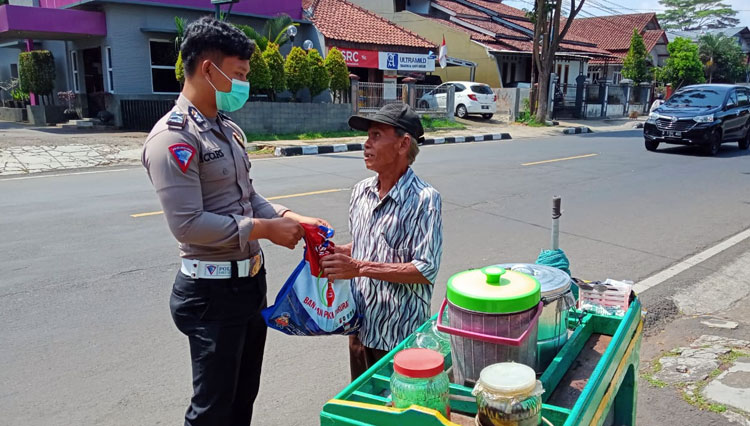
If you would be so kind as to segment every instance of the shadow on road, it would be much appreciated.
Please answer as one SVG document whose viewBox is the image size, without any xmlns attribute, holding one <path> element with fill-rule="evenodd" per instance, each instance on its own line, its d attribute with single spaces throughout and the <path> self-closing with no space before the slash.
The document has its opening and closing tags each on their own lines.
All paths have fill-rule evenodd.
<svg viewBox="0 0 750 426">
<path fill-rule="evenodd" d="M 732 158 L 750 155 L 750 151 L 746 150 L 741 150 L 734 144 L 727 143 L 722 145 L 721 149 L 718 155 L 714 157 L 708 156 L 701 147 L 689 146 L 671 146 L 667 148 L 661 148 L 653 152 L 656 154 L 674 154 L 691 156 L 695 157 L 718 158 L 716 159 L 727 158 Z"/>
</svg>

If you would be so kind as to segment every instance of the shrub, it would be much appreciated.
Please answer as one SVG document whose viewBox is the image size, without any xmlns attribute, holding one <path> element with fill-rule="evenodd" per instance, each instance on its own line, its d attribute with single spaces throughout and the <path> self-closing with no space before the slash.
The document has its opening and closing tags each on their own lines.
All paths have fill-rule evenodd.
<svg viewBox="0 0 750 426">
<path fill-rule="evenodd" d="M 313 97 L 321 93 L 325 90 L 329 88 L 330 82 L 330 75 L 325 67 L 323 59 L 317 50 L 312 49 L 308 52 L 307 57 L 308 65 L 310 69 L 310 83 L 309 85 L 311 97 Z"/>
<path fill-rule="evenodd" d="M 40 95 L 48 95 L 53 91 L 55 78 L 55 69 L 54 58 L 51 52 L 44 50 L 37 50 L 39 51 L 23 52 L 19 55 L 19 73 L 21 90 L 26 93 L 34 93 Z"/>
<path fill-rule="evenodd" d="M 289 55 L 287 56 L 284 69 L 285 71 L 288 89 L 296 96 L 299 91 L 310 86 L 310 69 L 305 51 L 299 47 L 293 47 Z"/>
</svg>

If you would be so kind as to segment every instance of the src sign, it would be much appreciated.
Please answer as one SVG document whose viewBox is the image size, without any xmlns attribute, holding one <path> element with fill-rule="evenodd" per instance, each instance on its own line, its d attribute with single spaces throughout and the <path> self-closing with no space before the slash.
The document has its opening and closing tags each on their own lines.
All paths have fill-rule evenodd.
<svg viewBox="0 0 750 426">
<path fill-rule="evenodd" d="M 374 51 L 354 49 L 342 48 L 336 48 L 341 51 L 344 57 L 347 67 L 373 68 L 378 69 L 378 52 Z"/>
</svg>

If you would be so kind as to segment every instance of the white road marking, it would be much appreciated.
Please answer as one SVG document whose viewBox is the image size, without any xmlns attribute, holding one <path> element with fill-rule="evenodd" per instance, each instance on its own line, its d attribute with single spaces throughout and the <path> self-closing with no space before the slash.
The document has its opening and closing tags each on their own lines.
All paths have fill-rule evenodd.
<svg viewBox="0 0 750 426">
<path fill-rule="evenodd" d="M 720 253 L 742 242 L 750 237 L 750 228 L 743 231 L 701 252 L 645 279 L 635 284 L 633 290 L 637 293 L 641 293 L 662 283 Z"/>
<path fill-rule="evenodd" d="M 52 174 L 33 176 L 27 176 L 11 178 L 4 179 L 0 179 L 0 182 L 7 181 L 21 180 L 36 179 L 67 176 L 92 174 L 120 172 L 133 170 L 129 168 L 127 169 L 101 170 L 92 171 L 78 172 L 56 174 Z"/>
</svg>

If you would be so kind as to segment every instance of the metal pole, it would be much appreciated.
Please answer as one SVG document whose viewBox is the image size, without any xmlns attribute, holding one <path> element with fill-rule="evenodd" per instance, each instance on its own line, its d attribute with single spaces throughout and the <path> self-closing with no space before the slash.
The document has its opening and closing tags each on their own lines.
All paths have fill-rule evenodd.
<svg viewBox="0 0 750 426">
<path fill-rule="evenodd" d="M 215 18 L 216 20 L 220 20 L 221 11 L 220 6 L 221 5 L 217 4 L 215 6 Z"/>
<path fill-rule="evenodd" d="M 551 250 L 559 250 L 559 219 L 561 216 L 561 197 L 557 196 L 553 196 L 552 220 L 551 243 Z"/>
</svg>

